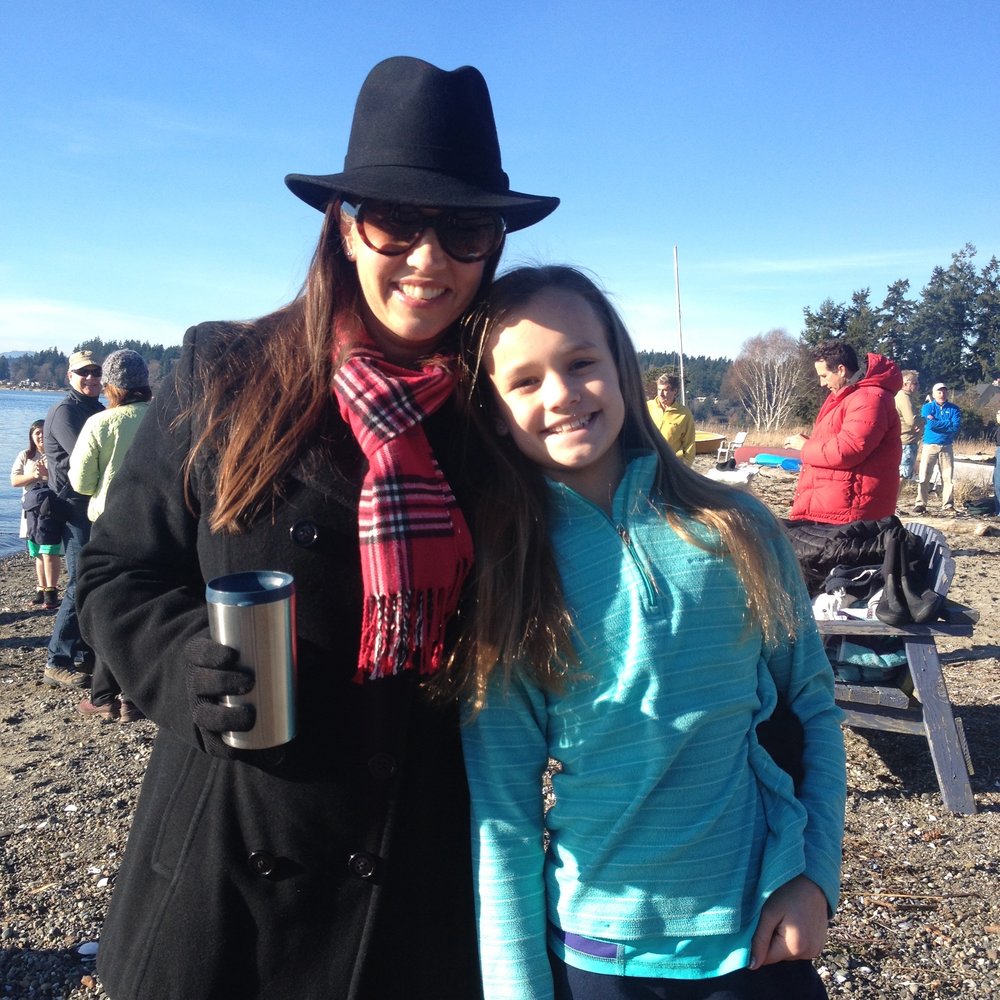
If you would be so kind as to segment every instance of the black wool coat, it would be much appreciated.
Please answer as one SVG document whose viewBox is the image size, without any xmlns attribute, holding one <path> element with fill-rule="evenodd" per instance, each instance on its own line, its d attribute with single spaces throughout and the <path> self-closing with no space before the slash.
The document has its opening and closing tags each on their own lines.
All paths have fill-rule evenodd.
<svg viewBox="0 0 1000 1000">
<path fill-rule="evenodd" d="M 181 467 L 192 441 L 191 421 L 183 414 L 193 394 L 197 359 L 214 356 L 235 328 L 208 324 L 189 330 L 173 387 L 158 395 L 109 493 L 107 506 L 82 557 L 78 594 L 83 630 L 128 694 L 159 728 L 101 941 L 97 970 L 113 1000 L 359 1000 L 473 998 L 481 996 L 470 860 L 468 804 L 456 710 L 430 706 L 410 674 L 363 684 L 354 684 L 362 594 L 357 535 L 357 505 L 364 460 L 339 414 L 288 476 L 274 505 L 242 534 L 213 534 L 207 527 L 213 471 L 203 462 L 192 477 L 194 514 L 185 503 Z M 296 578 L 299 667 L 298 736 L 284 748 L 246 753 L 234 761 L 208 755 L 190 717 L 183 647 L 192 636 L 208 633 L 204 583 L 217 575 L 254 569 L 283 570 Z M 462 505 L 467 472 L 450 406 L 427 420 L 428 437 Z M 248 419 L 253 419 L 253 386 L 246 389 Z"/>
</svg>

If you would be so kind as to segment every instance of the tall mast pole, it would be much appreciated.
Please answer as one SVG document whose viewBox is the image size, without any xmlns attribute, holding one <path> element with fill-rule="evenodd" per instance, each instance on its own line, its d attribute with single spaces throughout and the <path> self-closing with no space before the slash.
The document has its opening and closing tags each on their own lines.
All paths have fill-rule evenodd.
<svg viewBox="0 0 1000 1000">
<path fill-rule="evenodd" d="M 673 252 L 677 317 L 677 322 L 680 364 L 679 362 L 680 394 L 681 405 L 686 405 L 686 397 L 684 375 L 684 358 L 681 311 L 678 258 L 678 246 L 674 245 Z"/>
</svg>

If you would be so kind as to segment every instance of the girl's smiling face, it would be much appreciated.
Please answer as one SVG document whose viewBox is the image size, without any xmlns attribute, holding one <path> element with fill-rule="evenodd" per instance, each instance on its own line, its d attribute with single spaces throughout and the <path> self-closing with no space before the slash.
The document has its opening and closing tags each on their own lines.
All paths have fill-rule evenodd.
<svg viewBox="0 0 1000 1000">
<path fill-rule="evenodd" d="M 556 287 L 540 291 L 522 307 L 512 311 L 489 338 L 483 361 L 498 401 L 503 432 L 510 433 L 518 449 L 551 478 L 563 483 L 606 510 L 623 474 L 624 465 L 619 440 L 625 417 L 625 406 L 617 370 L 601 320 L 589 304 L 577 294 Z"/>
</svg>

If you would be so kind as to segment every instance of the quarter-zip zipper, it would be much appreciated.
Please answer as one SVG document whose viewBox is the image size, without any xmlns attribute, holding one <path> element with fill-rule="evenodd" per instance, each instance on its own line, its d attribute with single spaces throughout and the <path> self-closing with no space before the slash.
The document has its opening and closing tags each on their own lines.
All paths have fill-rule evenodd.
<svg viewBox="0 0 1000 1000">
<path fill-rule="evenodd" d="M 595 511 L 615 532 L 624 546 L 641 581 L 647 610 L 658 611 L 659 591 L 647 561 L 641 556 L 631 538 L 625 520 L 616 520 L 606 512 L 604 508 L 564 484 L 561 488 L 577 500 Z M 619 491 L 624 487 L 627 496 L 633 496 L 635 492 L 632 488 L 630 470 L 627 470 Z"/>
<path fill-rule="evenodd" d="M 618 522 L 614 527 L 630 556 L 643 584 L 647 603 L 651 610 L 656 608 L 658 601 L 658 593 L 654 580 L 645 560 L 641 557 L 632 540 L 626 525 L 622 522 Z"/>
</svg>

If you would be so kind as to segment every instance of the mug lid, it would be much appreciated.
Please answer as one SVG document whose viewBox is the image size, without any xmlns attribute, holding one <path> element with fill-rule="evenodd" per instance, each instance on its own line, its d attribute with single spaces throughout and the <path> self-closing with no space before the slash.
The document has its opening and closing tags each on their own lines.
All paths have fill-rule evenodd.
<svg viewBox="0 0 1000 1000">
<path fill-rule="evenodd" d="M 206 599 L 208 603 L 232 606 L 251 606 L 278 602 L 286 599 L 294 593 L 294 580 L 291 575 L 280 571 L 253 570 L 220 576 L 209 581 L 206 586 Z"/>
</svg>

